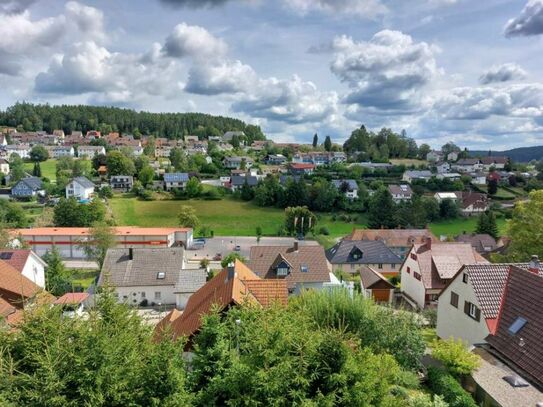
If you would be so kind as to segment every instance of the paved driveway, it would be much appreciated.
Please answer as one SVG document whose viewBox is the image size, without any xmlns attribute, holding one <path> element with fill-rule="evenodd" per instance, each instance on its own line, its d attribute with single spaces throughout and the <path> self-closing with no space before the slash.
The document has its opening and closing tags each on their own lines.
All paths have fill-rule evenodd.
<svg viewBox="0 0 543 407">
<path fill-rule="evenodd" d="M 206 243 L 203 249 L 197 250 L 187 250 L 186 255 L 188 260 L 198 260 L 208 257 L 206 258 L 212 259 L 218 252 L 224 257 L 234 250 L 235 246 L 239 244 L 240 248 L 239 253 L 248 260 L 251 246 L 261 245 L 262 246 L 292 246 L 295 240 L 294 238 L 288 237 L 262 237 L 258 244 L 256 237 L 247 237 L 217 236 L 217 237 L 206 239 Z M 299 242 L 300 245 L 316 245 L 319 244 L 315 241 L 308 240 Z"/>
</svg>

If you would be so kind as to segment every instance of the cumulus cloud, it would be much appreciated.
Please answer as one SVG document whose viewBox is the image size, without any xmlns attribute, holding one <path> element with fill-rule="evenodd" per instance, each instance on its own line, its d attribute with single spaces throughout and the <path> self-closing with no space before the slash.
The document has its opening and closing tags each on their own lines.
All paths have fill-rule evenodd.
<svg viewBox="0 0 543 407">
<path fill-rule="evenodd" d="M 28 9 L 31 5 L 38 0 L 0 0 L 0 13 L 11 14 L 18 14 L 23 12 Z"/>
<path fill-rule="evenodd" d="M 66 12 L 66 16 L 69 22 L 76 24 L 77 29 L 82 33 L 87 36 L 87 38 L 91 37 L 101 39 L 104 35 L 103 18 L 104 18 L 102 10 L 92 7 L 73 1 L 69 1 L 65 6 Z"/>
<path fill-rule="evenodd" d="M 196 64 L 190 70 L 188 80 L 185 89 L 188 92 L 196 94 L 209 95 L 230 94 L 247 91 L 257 82 L 257 77 L 252 67 L 244 64 L 239 61 L 223 61 L 216 64 Z"/>
<path fill-rule="evenodd" d="M 529 0 L 528 2 L 518 17 L 509 20 L 505 27 L 504 32 L 507 37 L 524 36 L 543 34 L 543 0 Z"/>
<path fill-rule="evenodd" d="M 205 28 L 198 26 L 193 26 L 182 23 L 176 26 L 171 34 L 166 39 L 164 46 L 164 51 L 166 55 L 174 58 L 191 57 L 215 57 L 224 55 L 227 51 L 227 46 L 225 42 L 209 33 Z"/>
<path fill-rule="evenodd" d="M 283 0 L 285 5 L 293 10 L 303 14 L 314 11 L 333 13 L 340 13 L 350 15 L 355 15 L 360 17 L 371 18 L 384 14 L 388 11 L 385 5 L 380 0 Z"/>
<path fill-rule="evenodd" d="M 333 41 L 331 48 L 336 52 L 331 67 L 332 72 L 351 89 L 344 99 L 344 103 L 357 105 L 358 108 L 369 108 L 400 113 L 410 111 L 416 108 L 419 102 L 421 89 L 432 81 L 440 72 L 436 65 L 435 56 L 438 49 L 424 42 L 415 43 L 410 36 L 397 31 L 384 30 L 374 35 L 370 41 L 355 42 L 352 38 L 344 36 L 338 37 Z"/>
<path fill-rule="evenodd" d="M 494 66 L 487 70 L 480 76 L 479 81 L 482 84 L 486 84 L 504 82 L 521 79 L 525 78 L 527 74 L 518 64 L 512 63 L 505 63 L 505 64 Z"/>
<path fill-rule="evenodd" d="M 163 3 L 170 6 L 177 7 L 202 8 L 207 7 L 213 7 L 225 4 L 228 0 L 159 0 Z"/>
</svg>

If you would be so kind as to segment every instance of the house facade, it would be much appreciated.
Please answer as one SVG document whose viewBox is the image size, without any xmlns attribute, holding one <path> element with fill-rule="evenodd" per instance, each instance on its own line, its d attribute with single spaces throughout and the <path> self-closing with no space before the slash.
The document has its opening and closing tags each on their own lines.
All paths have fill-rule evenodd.
<svg viewBox="0 0 543 407">
<path fill-rule="evenodd" d="M 359 188 L 357 182 L 352 179 L 348 179 L 344 180 L 333 180 L 332 183 L 338 190 L 341 193 L 349 200 L 353 200 L 358 198 L 358 192 Z"/>
<path fill-rule="evenodd" d="M 164 190 L 170 191 L 175 188 L 177 189 L 184 190 L 189 180 L 189 176 L 188 173 L 165 173 L 163 177 L 164 181 Z"/>
<path fill-rule="evenodd" d="M 364 265 L 359 271 L 360 277 L 362 295 L 367 298 L 372 298 L 375 302 L 391 304 L 394 298 L 394 287 L 383 275 L 373 268 Z"/>
<path fill-rule="evenodd" d="M 132 176 L 124 175 L 117 175 L 111 177 L 110 182 L 112 189 L 119 190 L 129 191 L 132 189 L 133 185 L 133 178 Z"/>
<path fill-rule="evenodd" d="M 43 184 L 40 178 L 34 177 L 27 177 L 22 179 L 13 187 L 11 191 L 11 195 L 16 198 L 29 198 L 34 197 L 40 194 L 44 193 Z"/>
<path fill-rule="evenodd" d="M 9 264 L 20 272 L 24 276 L 41 288 L 45 288 L 45 269 L 47 265 L 38 255 L 31 250 L 27 249 L 4 249 L 0 251 L 0 260 L 1 260 Z"/>
<path fill-rule="evenodd" d="M 413 192 L 411 188 L 408 184 L 401 184 L 397 185 L 389 185 L 388 190 L 391 195 L 394 202 L 399 203 L 404 201 L 408 201 L 412 200 Z"/>
<path fill-rule="evenodd" d="M 92 159 L 97 155 L 103 154 L 104 156 L 106 152 L 104 147 L 102 146 L 101 146 L 80 145 L 78 148 L 77 153 L 78 151 L 78 157 L 82 157 L 86 156 L 88 159 Z"/>
<path fill-rule="evenodd" d="M 85 177 L 76 177 L 69 182 L 66 186 L 65 190 L 66 198 L 75 198 L 79 200 L 89 200 L 93 196 L 95 187 L 94 183 L 89 180 Z"/>
</svg>

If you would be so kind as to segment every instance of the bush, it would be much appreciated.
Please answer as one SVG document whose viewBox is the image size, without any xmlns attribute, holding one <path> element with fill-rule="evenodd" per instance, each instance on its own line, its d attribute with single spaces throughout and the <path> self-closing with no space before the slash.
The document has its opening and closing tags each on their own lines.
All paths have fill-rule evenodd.
<svg viewBox="0 0 543 407">
<path fill-rule="evenodd" d="M 424 319 L 428 322 L 428 326 L 431 327 L 435 327 L 437 323 L 437 309 L 435 308 L 431 308 L 427 307 L 422 311 L 422 315 Z"/>
<path fill-rule="evenodd" d="M 466 392 L 455 378 L 442 369 L 431 366 L 428 369 L 428 386 L 434 393 L 443 396 L 444 400 L 448 403 L 450 407 L 477 407 L 477 405 L 471 396 Z"/>
<path fill-rule="evenodd" d="M 448 371 L 450 373 L 455 376 L 467 375 L 477 369 L 480 363 L 479 356 L 469 352 L 464 343 L 461 339 L 456 340 L 452 338 L 445 340 L 435 340 L 432 345 L 432 356 L 444 364 Z"/>
<path fill-rule="evenodd" d="M 203 194 L 203 198 L 206 200 L 218 200 L 222 199 L 222 197 L 219 191 L 215 188 L 208 190 L 207 192 Z"/>
<path fill-rule="evenodd" d="M 330 233 L 329 229 L 325 226 L 322 226 L 319 230 L 319 234 L 328 236 Z"/>
</svg>

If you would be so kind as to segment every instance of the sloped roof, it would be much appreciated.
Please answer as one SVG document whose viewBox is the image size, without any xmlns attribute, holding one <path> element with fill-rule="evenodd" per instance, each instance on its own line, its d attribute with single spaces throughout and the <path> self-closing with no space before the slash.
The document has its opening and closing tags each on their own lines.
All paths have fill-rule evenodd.
<svg viewBox="0 0 543 407">
<path fill-rule="evenodd" d="M 22 179 L 18 182 L 25 184 L 28 187 L 34 191 L 41 190 L 42 188 L 42 182 L 40 178 L 36 177 L 27 177 Z"/>
<path fill-rule="evenodd" d="M 36 295 L 41 289 L 39 286 L 23 275 L 15 268 L 6 262 L 0 260 L 0 291 L 6 291 L 19 297 L 30 298 Z"/>
<path fill-rule="evenodd" d="M 486 339 L 494 351 L 513 365 L 517 367 L 533 381 L 541 387 L 543 386 L 543 343 L 541 339 L 543 335 L 543 279 L 540 275 L 512 266 L 509 272 L 499 314 L 496 333 L 489 335 Z M 511 326 L 519 318 L 523 318 L 527 322 L 515 333 L 510 331 Z"/>
<path fill-rule="evenodd" d="M 290 273 L 284 278 L 287 282 L 289 289 L 295 287 L 297 283 L 307 283 L 314 282 L 319 283 L 326 282 L 330 282 L 329 267 L 323 246 L 316 245 L 312 246 L 304 245 L 295 250 L 292 246 L 251 246 L 250 259 L 248 266 L 257 275 L 261 278 L 268 279 L 274 279 L 278 278 L 273 267 L 278 257 L 281 256 L 286 259 L 291 266 Z M 301 271 L 302 266 L 306 266 L 307 270 L 306 272 Z"/>
<path fill-rule="evenodd" d="M 207 278 L 207 274 L 206 270 L 202 269 L 187 269 L 180 272 L 179 278 L 174 288 L 174 292 L 179 293 L 194 293 L 203 286 L 206 282 Z"/>
<path fill-rule="evenodd" d="M 431 238 L 434 243 L 439 241 L 432 233 L 429 229 L 354 229 L 352 233 L 344 238 L 344 240 L 382 240 L 388 247 L 408 247 L 416 243 L 424 243 L 427 237 Z"/>
<path fill-rule="evenodd" d="M 79 177 L 75 177 L 72 182 L 76 182 L 85 188 L 94 188 L 95 186 L 95 184 L 91 181 L 85 177 L 81 176 Z"/>
<path fill-rule="evenodd" d="M 83 293 L 67 293 L 62 296 L 58 298 L 54 301 L 54 304 L 59 305 L 74 305 L 83 303 L 83 302 L 89 298 L 89 294 L 85 292 L 81 292 Z"/>
<path fill-rule="evenodd" d="M 340 180 L 333 180 L 332 182 L 334 186 L 338 189 L 342 189 L 343 184 L 347 184 L 349 192 L 350 191 L 358 190 L 358 185 L 356 181 L 352 179 L 342 179 Z"/>
<path fill-rule="evenodd" d="M 249 186 L 256 186 L 258 183 L 258 179 L 256 176 L 252 176 L 246 175 L 248 176 L 233 175 L 231 178 L 231 184 L 237 186 L 243 186 L 246 181 Z"/>
<path fill-rule="evenodd" d="M 459 242 L 468 243 L 480 253 L 482 253 L 494 250 L 498 247 L 496 240 L 491 236 L 487 234 L 465 234 L 465 233 L 455 237 L 455 241 Z"/>
<path fill-rule="evenodd" d="M 417 178 L 421 177 L 426 178 L 430 178 L 432 175 L 431 171 L 427 170 L 409 170 L 404 173 L 406 174 L 411 178 Z"/>
<path fill-rule="evenodd" d="M 345 264 L 349 263 L 356 264 L 377 264 L 381 263 L 388 264 L 401 264 L 402 261 L 382 240 L 359 240 L 355 241 L 349 240 L 342 240 L 326 251 L 326 258 L 333 264 Z M 362 252 L 362 256 L 358 259 L 352 258 L 351 253 L 355 248 Z"/>
<path fill-rule="evenodd" d="M 247 301 L 252 304 L 269 305 L 273 300 L 286 305 L 288 294 L 285 280 L 262 280 L 240 261 L 237 259 L 232 269 L 227 267 L 197 291 L 190 297 L 182 314 L 175 310 L 169 313 L 157 326 L 154 332 L 159 334 L 170 324 L 174 338 L 182 336 L 191 336 L 200 329 L 203 316 L 211 312 L 215 308 L 220 312 L 232 304 L 241 304 Z"/>
<path fill-rule="evenodd" d="M 16 311 L 16 308 L 13 306 L 8 302 L 1 297 L 0 298 L 0 318 L 5 318 Z"/>
<path fill-rule="evenodd" d="M 2 260 L 9 264 L 20 272 L 22 272 L 31 253 L 31 249 L 15 249 L 11 250 L 7 249 L 2 249 L 0 252 L 0 260 Z"/>
<path fill-rule="evenodd" d="M 397 195 L 410 196 L 414 193 L 413 192 L 410 186 L 406 184 L 402 184 L 400 185 L 389 185 L 388 188 L 389 192 L 393 195 Z"/>
<path fill-rule="evenodd" d="M 190 179 L 188 173 L 165 173 L 163 177 L 165 182 L 186 182 Z"/>
<path fill-rule="evenodd" d="M 369 289 L 377 283 L 385 284 L 387 286 L 391 289 L 395 288 L 387 279 L 378 272 L 372 268 L 367 266 L 362 266 L 360 270 L 360 276 L 362 285 L 365 289 Z"/>
</svg>

